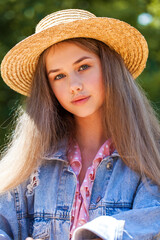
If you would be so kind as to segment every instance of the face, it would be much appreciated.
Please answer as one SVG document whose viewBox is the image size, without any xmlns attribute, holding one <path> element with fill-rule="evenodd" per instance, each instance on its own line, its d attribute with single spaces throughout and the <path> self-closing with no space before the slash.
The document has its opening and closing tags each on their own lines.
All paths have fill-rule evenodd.
<svg viewBox="0 0 160 240">
<path fill-rule="evenodd" d="M 57 99 L 62 106 L 76 117 L 85 117 L 89 116 L 93 114 L 99 114 L 104 100 L 104 87 L 103 82 L 101 65 L 99 57 L 93 53 L 86 50 L 80 47 L 73 43 L 69 42 L 63 42 L 51 47 L 46 55 L 46 68 L 49 81 L 51 87 Z"/>
</svg>

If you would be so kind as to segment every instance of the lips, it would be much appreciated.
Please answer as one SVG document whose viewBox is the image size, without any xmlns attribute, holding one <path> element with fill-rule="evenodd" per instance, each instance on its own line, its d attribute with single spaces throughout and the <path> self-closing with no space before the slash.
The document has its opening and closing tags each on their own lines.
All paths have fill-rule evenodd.
<svg viewBox="0 0 160 240">
<path fill-rule="evenodd" d="M 71 102 L 75 104 L 78 103 L 86 102 L 90 97 L 91 96 L 78 96 L 74 98 Z"/>
</svg>

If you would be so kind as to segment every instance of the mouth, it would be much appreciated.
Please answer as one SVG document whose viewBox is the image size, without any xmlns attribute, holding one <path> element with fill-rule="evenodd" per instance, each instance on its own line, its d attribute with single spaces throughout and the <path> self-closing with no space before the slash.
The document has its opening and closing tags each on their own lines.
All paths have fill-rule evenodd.
<svg viewBox="0 0 160 240">
<path fill-rule="evenodd" d="M 78 97 L 72 100 L 71 103 L 74 104 L 79 105 L 84 103 L 87 102 L 90 97 L 91 96 L 86 96 L 82 97 L 83 96 L 79 97 Z"/>
</svg>

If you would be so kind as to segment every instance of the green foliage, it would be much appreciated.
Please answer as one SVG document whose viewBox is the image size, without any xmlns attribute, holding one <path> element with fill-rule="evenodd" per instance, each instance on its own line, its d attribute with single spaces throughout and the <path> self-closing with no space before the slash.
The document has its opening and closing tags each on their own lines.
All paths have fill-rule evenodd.
<svg viewBox="0 0 160 240">
<path fill-rule="evenodd" d="M 77 8 L 89 10 L 99 16 L 106 16 L 120 19 L 125 21 L 140 30 L 140 31 L 145 37 L 148 43 L 150 51 L 147 67 L 139 78 L 139 81 L 142 86 L 147 92 L 148 96 L 160 115 L 160 40 L 160 1 L 158 0 L 92 0 L 26 0 L 0 0 L 0 27 L 1 31 L 0 38 L 0 63 L 7 52 L 10 49 L 18 42 L 22 40 L 26 37 L 34 33 L 35 26 L 43 17 L 50 13 L 61 9 L 72 8 Z M 4 142 L 4 137 L 10 130 L 12 123 L 12 116 L 17 104 L 23 97 L 13 91 L 6 86 L 1 79 L 0 90 L 0 145 L 2 146 Z M 139 17 L 143 13 L 147 13 L 153 19 L 150 23 L 145 25 L 138 21 Z"/>
</svg>

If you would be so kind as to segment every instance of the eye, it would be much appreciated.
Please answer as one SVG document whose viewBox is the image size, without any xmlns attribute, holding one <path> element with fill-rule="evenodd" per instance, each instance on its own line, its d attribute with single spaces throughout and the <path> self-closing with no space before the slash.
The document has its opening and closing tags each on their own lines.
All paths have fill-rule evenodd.
<svg viewBox="0 0 160 240">
<path fill-rule="evenodd" d="M 63 74 L 57 74 L 59 75 L 55 76 L 54 80 L 59 80 L 65 77 L 65 75 Z"/>
<path fill-rule="evenodd" d="M 80 65 L 79 71 L 82 71 L 87 69 L 88 67 L 89 69 L 89 65 L 85 64 L 81 66 Z"/>
</svg>

